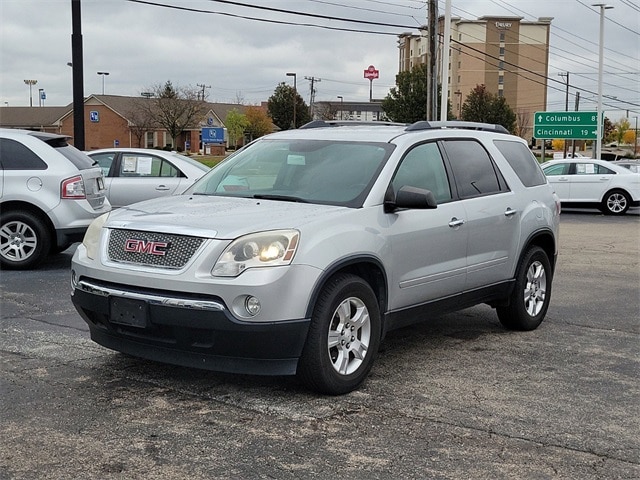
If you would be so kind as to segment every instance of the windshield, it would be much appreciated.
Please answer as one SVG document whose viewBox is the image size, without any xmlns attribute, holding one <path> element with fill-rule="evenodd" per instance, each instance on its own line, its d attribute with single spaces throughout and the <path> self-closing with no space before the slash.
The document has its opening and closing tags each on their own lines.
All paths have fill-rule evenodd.
<svg viewBox="0 0 640 480">
<path fill-rule="evenodd" d="M 253 143 L 218 165 L 187 191 L 185 194 L 233 196 L 349 206 L 354 207 L 360 206 L 378 174 L 394 147 L 385 143 L 349 142 L 306 140 L 285 141 L 264 139 Z"/>
</svg>

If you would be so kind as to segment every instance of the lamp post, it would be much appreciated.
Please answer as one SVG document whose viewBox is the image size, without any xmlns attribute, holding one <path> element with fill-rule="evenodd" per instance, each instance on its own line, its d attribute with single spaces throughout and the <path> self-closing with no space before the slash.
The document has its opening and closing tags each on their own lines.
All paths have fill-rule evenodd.
<svg viewBox="0 0 640 480">
<path fill-rule="evenodd" d="M 638 118 L 636 115 L 635 119 L 634 138 L 634 158 L 637 157 L 637 153 L 638 139 L 637 137 L 638 133 Z"/>
<path fill-rule="evenodd" d="M 29 86 L 30 108 L 31 107 L 33 106 L 32 97 L 32 86 L 36 84 L 37 84 L 37 80 L 31 80 L 25 79 L 24 82 L 26 84 Z"/>
<path fill-rule="evenodd" d="M 286 73 L 286 76 L 291 76 L 293 77 L 294 85 L 294 89 L 293 108 L 293 129 L 297 128 L 296 119 L 296 115 L 297 93 L 297 77 L 296 73 L 292 72 L 288 72 L 290 73 Z"/>
<path fill-rule="evenodd" d="M 102 95 L 106 94 L 105 93 L 105 76 L 109 76 L 109 72 L 100 71 L 96 73 L 101 76 L 102 76 Z"/>
<path fill-rule="evenodd" d="M 337 96 L 338 99 L 340 99 L 340 120 L 343 120 L 343 96 Z"/>
<path fill-rule="evenodd" d="M 603 122 L 602 99 L 603 73 L 604 24 L 605 12 L 606 9 L 612 9 L 613 6 L 602 3 L 594 4 L 592 6 L 600 7 L 599 45 L 599 57 L 598 80 L 598 95 L 597 118 L 597 133 L 595 158 L 601 158 L 603 134 Z"/>
</svg>

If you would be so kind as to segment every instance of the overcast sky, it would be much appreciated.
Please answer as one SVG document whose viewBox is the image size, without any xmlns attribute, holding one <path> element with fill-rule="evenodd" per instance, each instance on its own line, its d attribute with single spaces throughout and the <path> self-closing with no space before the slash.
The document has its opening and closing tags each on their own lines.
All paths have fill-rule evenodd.
<svg viewBox="0 0 640 480">
<path fill-rule="evenodd" d="M 134 96 L 168 80 L 178 87 L 205 85 L 207 100 L 214 102 L 257 104 L 268 99 L 279 82 L 294 83 L 285 73 L 296 72 L 298 91 L 309 104 L 309 78 L 316 78 L 316 101 L 337 101 L 339 94 L 346 101 L 368 101 L 369 82 L 362 73 L 371 64 L 380 71 L 380 78 L 373 81 L 373 98 L 383 98 L 394 84 L 398 68 L 397 34 L 407 32 L 417 33 L 417 27 L 426 23 L 426 0 L 239 0 L 235 2 L 208 0 L 82 0 L 81 5 L 85 95 L 102 93 L 103 81 L 105 94 Z M 0 106 L 28 106 L 30 101 L 27 79 L 38 81 L 32 88 L 33 106 L 39 106 L 38 89 L 45 89 L 45 106 L 64 106 L 72 102 L 71 37 L 72 29 L 71 0 L 0 0 Z M 520 16 L 529 21 L 552 16 L 550 47 L 548 110 L 565 110 L 565 79 L 559 72 L 570 72 L 570 110 L 576 89 L 581 89 L 581 110 L 596 110 L 600 9 L 591 5 L 603 0 L 452 0 L 452 16 L 473 19 L 486 15 Z M 615 121 L 627 114 L 632 120 L 640 114 L 640 2 L 636 0 L 610 0 L 605 16 L 603 86 L 605 115 Z M 444 15 L 445 0 L 439 2 L 440 14 Z M 108 76 L 97 76 L 98 71 L 110 72 Z"/>
</svg>

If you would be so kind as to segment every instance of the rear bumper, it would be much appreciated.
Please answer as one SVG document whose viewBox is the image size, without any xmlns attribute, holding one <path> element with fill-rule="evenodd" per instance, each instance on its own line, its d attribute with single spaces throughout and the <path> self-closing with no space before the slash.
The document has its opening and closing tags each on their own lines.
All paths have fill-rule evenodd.
<svg viewBox="0 0 640 480">
<path fill-rule="evenodd" d="M 221 372 L 266 375 L 291 375 L 296 373 L 297 364 L 304 345 L 310 320 L 281 321 L 255 323 L 238 321 L 230 314 L 222 301 L 214 296 L 181 296 L 171 292 L 127 287 L 84 279 L 76 285 L 72 295 L 73 304 L 89 327 L 92 340 L 108 348 L 135 356 L 160 362 Z"/>
</svg>

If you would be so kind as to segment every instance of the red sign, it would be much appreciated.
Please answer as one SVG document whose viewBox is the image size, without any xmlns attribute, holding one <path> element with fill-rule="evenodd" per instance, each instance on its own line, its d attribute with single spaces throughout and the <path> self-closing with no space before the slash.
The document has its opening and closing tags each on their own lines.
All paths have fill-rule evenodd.
<svg viewBox="0 0 640 480">
<path fill-rule="evenodd" d="M 370 79 L 370 80 L 379 78 L 379 70 L 375 69 L 376 68 L 372 65 L 371 65 L 367 68 L 369 69 L 364 70 L 364 78 Z"/>
</svg>

